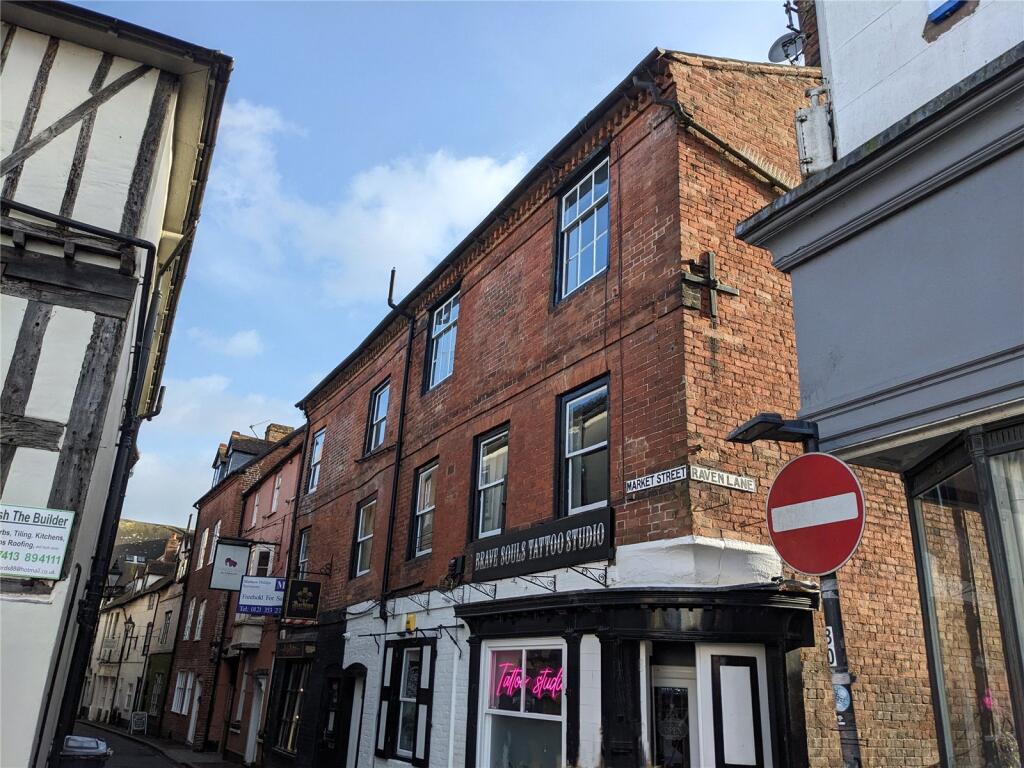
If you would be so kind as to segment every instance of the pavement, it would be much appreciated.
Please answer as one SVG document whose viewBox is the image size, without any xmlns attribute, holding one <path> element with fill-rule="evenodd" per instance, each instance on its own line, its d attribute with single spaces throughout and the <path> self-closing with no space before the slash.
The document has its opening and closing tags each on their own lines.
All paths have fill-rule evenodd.
<svg viewBox="0 0 1024 768">
<path fill-rule="evenodd" d="M 74 734 L 104 739 L 114 751 L 112 758 L 106 763 L 106 768 L 238 768 L 237 764 L 224 761 L 217 752 L 195 752 L 188 746 L 165 739 L 134 734 L 128 734 L 126 730 L 101 724 L 79 721 L 74 728 Z"/>
</svg>

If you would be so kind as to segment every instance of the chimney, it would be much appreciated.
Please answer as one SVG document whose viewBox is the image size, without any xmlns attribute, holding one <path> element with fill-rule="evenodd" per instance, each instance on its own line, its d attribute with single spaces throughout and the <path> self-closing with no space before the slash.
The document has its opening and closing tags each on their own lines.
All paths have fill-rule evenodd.
<svg viewBox="0 0 1024 768">
<path fill-rule="evenodd" d="M 816 17 L 816 9 L 814 0 L 797 0 L 796 6 L 800 30 L 804 35 L 804 65 L 816 67 L 821 66 L 820 43 Z"/>
<path fill-rule="evenodd" d="M 272 423 L 267 426 L 265 433 L 265 440 L 269 442 L 275 443 L 285 438 L 295 430 L 292 427 L 274 423 Z"/>
</svg>

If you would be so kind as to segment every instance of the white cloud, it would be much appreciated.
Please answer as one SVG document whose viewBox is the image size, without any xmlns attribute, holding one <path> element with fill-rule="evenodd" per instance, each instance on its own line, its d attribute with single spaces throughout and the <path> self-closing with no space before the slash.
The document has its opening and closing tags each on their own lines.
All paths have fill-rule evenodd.
<svg viewBox="0 0 1024 768">
<path fill-rule="evenodd" d="M 409 289 L 491 210 L 526 172 L 526 158 L 520 154 L 504 162 L 487 156 L 456 157 L 443 149 L 420 156 L 400 158 L 371 168 L 353 177 L 336 202 L 316 202 L 287 189 L 277 162 L 276 142 L 302 134 L 274 109 L 242 100 L 225 106 L 208 204 L 229 248 L 217 248 L 206 264 L 211 276 L 235 289 L 268 290 L 276 287 L 267 270 L 275 268 L 286 274 L 300 265 L 312 267 L 326 296 L 342 303 L 382 302 L 391 265 L 398 268 L 400 284 Z M 259 269 L 252 268 L 254 258 L 260 259 Z"/>
<path fill-rule="evenodd" d="M 203 328 L 192 327 L 188 329 L 188 337 L 205 349 L 237 358 L 254 357 L 262 354 L 264 350 L 264 344 L 260 333 L 254 329 L 239 331 L 229 336 L 221 336 Z"/>
<path fill-rule="evenodd" d="M 257 393 L 238 391 L 227 377 L 217 374 L 187 379 L 169 379 L 162 413 L 152 422 L 144 425 L 140 435 L 140 459 L 135 466 L 128 487 L 123 514 L 125 518 L 183 524 L 193 509 L 192 504 L 209 490 L 212 479 L 211 465 L 218 445 L 228 439 L 233 430 L 261 437 L 267 421 L 297 426 L 302 423 L 301 415 L 290 402 Z"/>
</svg>

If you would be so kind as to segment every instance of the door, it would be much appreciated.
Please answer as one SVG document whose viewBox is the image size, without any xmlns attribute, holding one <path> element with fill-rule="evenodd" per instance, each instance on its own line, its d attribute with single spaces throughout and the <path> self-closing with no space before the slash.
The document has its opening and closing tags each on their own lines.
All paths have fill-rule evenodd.
<svg viewBox="0 0 1024 768">
<path fill-rule="evenodd" d="M 187 742 L 191 744 L 194 743 L 196 733 L 199 705 L 201 696 L 202 686 L 200 682 L 196 681 L 194 688 L 190 711 L 190 718 L 187 737 Z"/>
<path fill-rule="evenodd" d="M 699 736 L 697 706 L 697 680 L 696 669 L 692 667 L 652 665 L 651 670 L 651 704 L 652 718 L 651 729 L 652 745 L 650 753 L 657 768 L 700 768 Z"/>
<path fill-rule="evenodd" d="M 352 689 L 350 713 L 348 719 L 348 733 L 345 768 L 356 768 L 362 719 L 363 695 L 365 680 L 364 676 L 352 677 Z"/>
<path fill-rule="evenodd" d="M 257 740 L 259 732 L 263 707 L 266 683 L 266 675 L 257 675 L 253 678 L 253 697 L 250 707 L 249 724 L 248 724 L 244 762 L 248 765 L 252 765 L 256 761 Z"/>
<path fill-rule="evenodd" d="M 712 768 L 773 768 L 770 724 L 768 713 L 768 689 L 764 645 L 704 644 L 697 643 L 696 648 L 700 745 L 702 764 Z"/>
</svg>

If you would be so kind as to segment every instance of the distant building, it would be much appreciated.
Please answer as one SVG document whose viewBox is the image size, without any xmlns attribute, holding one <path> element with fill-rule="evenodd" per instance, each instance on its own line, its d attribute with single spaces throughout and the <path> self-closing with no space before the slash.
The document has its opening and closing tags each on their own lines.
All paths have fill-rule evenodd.
<svg viewBox="0 0 1024 768">
<path fill-rule="evenodd" d="M 130 565 L 142 565 L 161 559 L 167 562 L 174 562 L 185 537 L 185 531 L 178 527 L 161 524 L 122 519 L 119 523 L 114 546 L 111 557 L 111 568 L 116 563 L 122 572 L 127 572 Z"/>
<path fill-rule="evenodd" d="M 8 527 L 23 515 L 22 533 L 49 525 L 45 548 L 40 538 L 22 560 L 11 556 L 0 561 L 0 765 L 37 767 L 45 764 L 59 722 L 66 731 L 76 711 L 107 563 L 131 466 L 140 421 L 159 412 L 162 374 L 206 184 L 231 65 L 229 56 L 63 2 L 11 2 L 2 7 L 2 114 L 0 118 L 0 243 L 3 277 L 0 305 L 3 442 L 0 452 L 0 513 Z"/>
<path fill-rule="evenodd" d="M 792 278 L 800 384 L 800 417 L 818 422 L 822 449 L 860 466 L 901 473 L 907 502 L 890 512 L 893 531 L 910 524 L 920 589 L 918 598 L 929 664 L 937 748 L 920 754 L 926 765 L 1020 766 L 1024 749 L 1024 12 L 1019 2 L 933 0 L 927 3 L 801 3 L 809 51 L 819 50 L 828 92 L 824 170 L 738 225 L 741 239 L 770 250 L 776 267 Z"/>
</svg>

